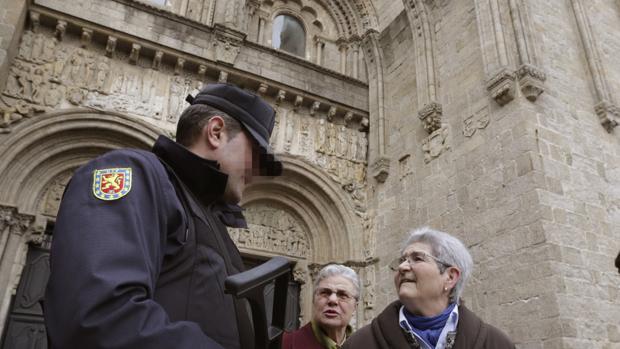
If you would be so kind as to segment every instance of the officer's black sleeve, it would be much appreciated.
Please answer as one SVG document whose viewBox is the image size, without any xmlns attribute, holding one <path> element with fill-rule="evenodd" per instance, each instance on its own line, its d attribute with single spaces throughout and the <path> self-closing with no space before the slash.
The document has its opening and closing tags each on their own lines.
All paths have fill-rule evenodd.
<svg viewBox="0 0 620 349">
<path fill-rule="evenodd" d="M 151 348 L 222 349 L 220 345 L 207 337 L 197 324 L 190 322 L 171 322 L 163 308 L 153 301 L 153 295 L 162 260 L 166 240 L 170 234 L 176 234 L 185 229 L 183 210 L 162 166 L 155 157 L 142 152 L 123 150 L 109 153 L 93 161 L 76 171 L 65 192 L 55 226 L 51 254 L 51 274 L 45 298 L 45 318 L 52 348 Z M 94 170 L 110 168 L 131 168 L 130 191 L 120 199 L 106 201 L 96 198 L 94 192 Z M 185 295 L 179 295 L 179 301 L 184 303 Z"/>
</svg>

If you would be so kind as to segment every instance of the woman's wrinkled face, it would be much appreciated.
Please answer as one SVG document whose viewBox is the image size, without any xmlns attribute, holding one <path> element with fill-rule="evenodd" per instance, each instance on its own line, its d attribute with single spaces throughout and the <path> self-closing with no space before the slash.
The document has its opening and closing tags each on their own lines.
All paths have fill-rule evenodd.
<svg viewBox="0 0 620 349">
<path fill-rule="evenodd" d="M 355 291 L 355 287 L 350 280 L 342 276 L 332 276 L 321 280 L 316 289 L 313 300 L 313 319 L 323 328 L 343 329 L 348 325 L 352 317 L 357 301 Z"/>
<path fill-rule="evenodd" d="M 410 311 L 414 311 L 422 306 L 435 303 L 440 304 L 444 302 L 449 298 L 449 294 L 445 289 L 447 283 L 448 273 L 442 273 L 437 262 L 431 258 L 432 254 L 432 249 L 428 244 L 417 242 L 408 246 L 403 252 L 402 257 L 409 257 L 408 260 L 403 261 L 395 272 L 394 279 L 396 290 L 400 300 Z"/>
</svg>

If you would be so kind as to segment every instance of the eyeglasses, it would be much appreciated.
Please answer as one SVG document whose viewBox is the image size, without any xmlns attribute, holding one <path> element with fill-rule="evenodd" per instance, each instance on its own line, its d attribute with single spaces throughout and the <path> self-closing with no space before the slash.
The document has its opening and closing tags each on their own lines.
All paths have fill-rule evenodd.
<svg viewBox="0 0 620 349">
<path fill-rule="evenodd" d="M 339 301 L 347 302 L 353 299 L 357 299 L 357 298 L 353 296 L 346 291 L 342 290 L 333 290 L 329 288 L 325 288 L 321 287 L 316 290 L 316 294 L 320 297 L 322 297 L 328 299 L 330 298 L 332 294 L 335 294 Z"/>
<path fill-rule="evenodd" d="M 419 251 L 415 251 L 397 258 L 396 258 L 389 264 L 389 268 L 394 271 L 398 271 L 401 264 L 406 261 L 412 266 L 419 263 L 426 262 L 434 261 L 440 266 L 440 270 L 452 266 L 452 265 L 437 258 L 425 252 Z"/>
</svg>

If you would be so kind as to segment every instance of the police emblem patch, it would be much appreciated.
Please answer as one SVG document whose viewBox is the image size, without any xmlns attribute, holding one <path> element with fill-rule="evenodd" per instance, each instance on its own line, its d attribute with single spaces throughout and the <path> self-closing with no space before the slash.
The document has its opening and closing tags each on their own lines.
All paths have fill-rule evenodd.
<svg viewBox="0 0 620 349">
<path fill-rule="evenodd" d="M 131 189 L 132 179 L 132 168 L 110 168 L 108 169 L 94 170 L 93 190 L 94 196 L 99 199 L 108 201 L 119 199 L 129 193 Z"/>
</svg>

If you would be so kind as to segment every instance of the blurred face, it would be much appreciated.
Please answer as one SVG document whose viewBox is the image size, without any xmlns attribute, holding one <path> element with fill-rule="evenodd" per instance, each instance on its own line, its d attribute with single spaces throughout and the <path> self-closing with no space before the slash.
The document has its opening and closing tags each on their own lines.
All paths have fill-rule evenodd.
<svg viewBox="0 0 620 349">
<path fill-rule="evenodd" d="M 319 283 L 314 295 L 313 302 L 313 319 L 322 328 L 326 331 L 330 329 L 344 329 L 349 323 L 357 303 L 354 285 L 347 278 L 340 276 L 333 276 L 324 279 Z"/>
<path fill-rule="evenodd" d="M 407 261 L 402 261 L 395 272 L 394 279 L 396 290 L 400 300 L 411 313 L 422 315 L 429 316 L 428 310 L 432 309 L 431 314 L 436 310 L 442 311 L 448 305 L 449 297 L 449 292 L 452 288 L 454 284 L 451 279 L 450 272 L 440 273 L 438 262 L 432 258 L 432 251 L 430 245 L 423 243 L 417 242 L 408 246 L 404 251 L 402 257 L 408 257 L 411 262 Z"/>
<path fill-rule="evenodd" d="M 254 145 L 254 140 L 244 131 L 240 131 L 230 139 L 225 131 L 219 158 L 220 170 L 228 175 L 228 179 L 224 195 L 224 199 L 227 203 L 236 204 L 241 200 L 243 191 L 246 185 L 251 182 L 253 173 L 257 173 L 258 161 L 258 145 Z"/>
</svg>

